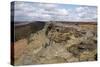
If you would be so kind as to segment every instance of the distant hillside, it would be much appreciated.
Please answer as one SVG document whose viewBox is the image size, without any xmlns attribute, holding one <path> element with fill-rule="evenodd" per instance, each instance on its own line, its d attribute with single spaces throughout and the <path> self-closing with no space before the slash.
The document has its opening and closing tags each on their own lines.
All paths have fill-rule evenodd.
<svg viewBox="0 0 100 67">
<path fill-rule="evenodd" d="M 33 33 L 37 32 L 37 31 L 42 29 L 44 27 L 45 23 L 41 22 L 43 23 L 39 22 L 27 23 L 27 24 L 23 22 L 24 23 L 20 22 L 22 23 L 18 23 L 17 26 L 15 23 L 14 27 L 15 25 L 14 29 L 15 33 L 15 41 L 19 40 L 20 39 L 28 37 L 31 33 Z"/>
</svg>

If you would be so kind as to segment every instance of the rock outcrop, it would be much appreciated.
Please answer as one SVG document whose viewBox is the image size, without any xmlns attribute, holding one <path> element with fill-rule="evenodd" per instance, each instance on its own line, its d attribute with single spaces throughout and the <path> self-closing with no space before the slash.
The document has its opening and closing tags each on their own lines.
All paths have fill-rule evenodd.
<svg viewBox="0 0 100 67">
<path fill-rule="evenodd" d="M 23 54 L 22 52 L 19 56 L 20 50 L 17 57 L 17 53 L 15 51 L 15 65 L 30 64 L 41 64 L 58 63 L 72 62 L 87 61 L 94 61 L 96 60 L 97 52 L 97 29 L 95 24 L 83 24 L 79 23 L 78 25 L 73 25 L 75 24 L 71 25 L 67 24 L 67 23 L 63 25 L 63 23 L 46 23 L 43 29 L 38 31 L 35 33 L 31 33 L 29 37 L 27 39 L 26 37 L 27 43 L 26 43 L 27 45 L 25 49 L 23 49 Z M 16 41 L 20 43 L 21 43 L 20 39 L 19 41 Z M 16 42 L 15 41 L 15 44 L 18 45 L 20 44 L 16 44 Z M 15 49 L 17 49 L 16 46 Z"/>
</svg>

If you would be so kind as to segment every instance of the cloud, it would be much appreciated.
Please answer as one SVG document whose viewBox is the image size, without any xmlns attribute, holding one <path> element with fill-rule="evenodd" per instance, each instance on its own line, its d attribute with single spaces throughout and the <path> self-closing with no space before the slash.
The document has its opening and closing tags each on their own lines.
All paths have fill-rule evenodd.
<svg viewBox="0 0 100 67">
<path fill-rule="evenodd" d="M 77 7 L 76 10 L 75 8 L 76 12 L 82 12 L 90 7 L 86 6 L 88 7 L 84 6 L 79 6 L 81 7 Z"/>
<path fill-rule="evenodd" d="M 79 7 L 78 6 L 75 10 L 76 14 L 77 14 L 77 18 L 74 18 L 79 20 L 83 21 L 81 20 L 88 21 L 97 21 L 97 8 L 95 7 L 83 6 Z"/>
<path fill-rule="evenodd" d="M 97 9 L 96 7 L 84 6 L 72 6 L 74 7 L 72 10 L 72 7 L 67 7 L 67 5 L 55 4 L 41 3 L 24 2 L 15 2 L 15 6 L 14 10 L 15 8 L 14 13 L 15 13 L 14 15 L 15 21 L 31 21 L 35 20 L 33 21 L 37 20 L 35 21 L 40 20 L 46 20 L 50 21 L 48 20 L 56 21 L 54 20 L 63 21 L 73 21 L 71 20 L 76 21 L 91 21 L 89 20 L 94 21 L 98 20 L 97 19 Z"/>
<path fill-rule="evenodd" d="M 31 20 L 35 20 L 37 18 L 38 20 L 54 20 L 54 18 L 59 19 L 59 18 L 56 17 L 60 15 L 60 16 L 65 16 L 65 15 L 68 15 L 68 11 L 66 9 L 63 8 L 63 9 L 59 9 L 58 5 L 54 5 L 54 4 L 40 4 L 39 2 L 38 4 L 34 4 L 33 6 L 32 4 L 28 4 L 28 3 L 15 3 L 15 18 L 17 18 L 18 21 L 18 16 L 22 18 L 22 20 L 25 20 L 25 19 L 27 20 L 30 19 L 30 17 L 33 18 Z M 23 17 L 23 18 L 22 18 Z M 24 17 L 25 17 L 25 18 Z M 24 19 L 23 18 L 24 18 Z M 27 19 L 26 18 L 27 18 Z M 34 18 L 35 18 L 35 19 Z"/>
<path fill-rule="evenodd" d="M 54 8 L 59 6 L 57 4 L 53 4 L 43 3 L 38 3 L 38 6 L 42 8 L 42 7 L 47 9 L 48 8 Z"/>
<path fill-rule="evenodd" d="M 57 9 L 55 13 L 57 13 L 59 15 L 64 16 L 69 14 L 68 10 L 67 10 L 63 8 L 64 9 Z"/>
</svg>

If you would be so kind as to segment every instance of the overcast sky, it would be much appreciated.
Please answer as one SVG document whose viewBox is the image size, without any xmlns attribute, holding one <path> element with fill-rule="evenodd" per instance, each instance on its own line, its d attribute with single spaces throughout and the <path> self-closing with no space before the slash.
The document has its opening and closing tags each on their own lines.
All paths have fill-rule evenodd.
<svg viewBox="0 0 100 67">
<path fill-rule="evenodd" d="M 22 2 L 16 1 L 18 2 L 14 2 L 14 21 L 50 21 L 48 20 L 53 21 L 97 21 L 97 7 L 95 6 L 86 6 L 78 5 L 64 4 L 60 4 L 46 3 L 30 2 Z"/>
</svg>

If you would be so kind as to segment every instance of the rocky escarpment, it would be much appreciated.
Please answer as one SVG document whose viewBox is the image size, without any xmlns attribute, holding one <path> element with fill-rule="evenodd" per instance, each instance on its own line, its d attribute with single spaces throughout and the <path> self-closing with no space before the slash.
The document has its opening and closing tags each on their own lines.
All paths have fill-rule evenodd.
<svg viewBox="0 0 100 67">
<path fill-rule="evenodd" d="M 85 61 L 93 61 L 97 59 L 96 56 L 97 58 L 97 30 L 96 25 L 92 24 L 82 24 L 74 25 L 64 24 L 63 26 L 63 23 L 46 23 L 46 24 L 43 29 L 36 32 L 37 33 L 33 33 L 26 39 L 27 41 L 26 43 L 27 45 L 23 52 L 18 57 L 16 52 L 15 54 L 16 58 L 15 59 L 15 65 L 30 64 L 41 64 L 58 63 L 72 62 Z M 15 47 L 16 51 L 18 50 Z"/>
</svg>

